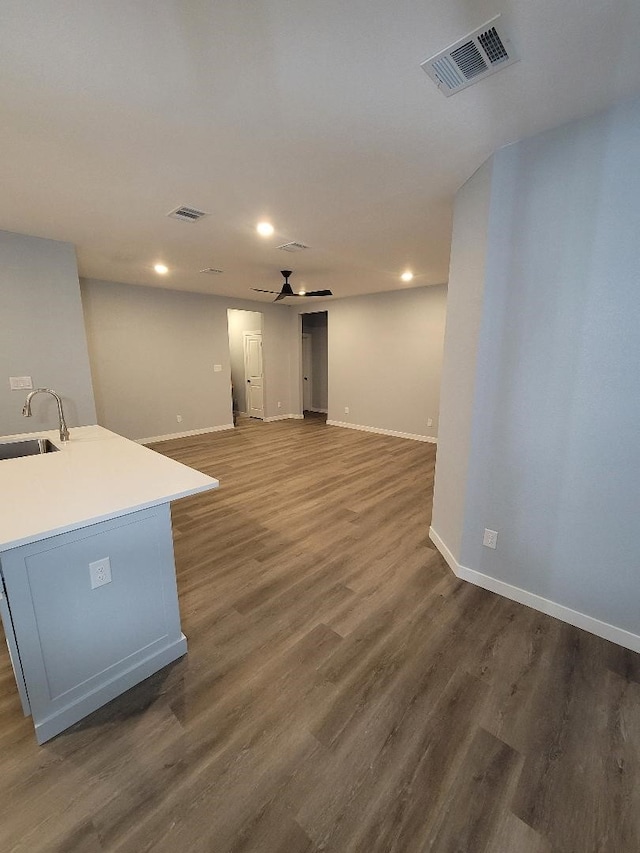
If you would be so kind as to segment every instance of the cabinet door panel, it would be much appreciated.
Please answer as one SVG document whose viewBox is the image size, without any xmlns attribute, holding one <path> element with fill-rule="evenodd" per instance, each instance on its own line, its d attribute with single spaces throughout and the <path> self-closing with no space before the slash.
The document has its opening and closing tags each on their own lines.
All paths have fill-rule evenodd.
<svg viewBox="0 0 640 853">
<path fill-rule="evenodd" d="M 138 667 L 143 678 L 153 671 L 151 660 L 158 659 L 157 669 L 187 649 L 180 627 L 169 508 L 166 504 L 19 547 L 2 555 L 2 566 L 24 678 L 36 727 L 59 714 L 61 719 L 73 719 L 72 707 L 99 707 L 89 698 L 101 692 L 117 695 L 109 686 L 121 680 L 127 687 L 136 682 L 132 675 Z M 112 581 L 92 590 L 89 563 L 109 557 Z"/>
</svg>

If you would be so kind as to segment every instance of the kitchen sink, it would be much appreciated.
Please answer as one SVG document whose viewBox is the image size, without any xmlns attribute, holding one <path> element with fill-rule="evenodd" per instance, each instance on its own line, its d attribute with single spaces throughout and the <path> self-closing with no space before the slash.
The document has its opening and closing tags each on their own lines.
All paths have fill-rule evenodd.
<svg viewBox="0 0 640 853">
<path fill-rule="evenodd" d="M 36 438 L 25 440 L 15 441 L 0 443 L 0 461 L 10 459 L 47 453 L 59 450 L 50 440 L 43 438 Z"/>
</svg>

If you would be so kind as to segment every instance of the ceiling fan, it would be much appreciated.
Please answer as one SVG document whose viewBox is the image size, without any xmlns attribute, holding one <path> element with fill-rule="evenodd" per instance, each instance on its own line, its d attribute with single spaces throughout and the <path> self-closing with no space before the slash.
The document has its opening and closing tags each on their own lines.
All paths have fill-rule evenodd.
<svg viewBox="0 0 640 853">
<path fill-rule="evenodd" d="M 289 296 L 299 297 L 332 296 L 332 291 L 327 289 L 323 290 L 311 291 L 300 293 L 294 293 L 291 286 L 289 283 L 289 278 L 292 274 L 292 271 L 288 270 L 282 270 L 281 273 L 285 280 L 281 290 L 279 292 L 255 288 L 250 288 L 256 292 L 271 293 L 276 293 L 277 295 L 274 301 L 275 302 L 279 301 Z"/>
</svg>

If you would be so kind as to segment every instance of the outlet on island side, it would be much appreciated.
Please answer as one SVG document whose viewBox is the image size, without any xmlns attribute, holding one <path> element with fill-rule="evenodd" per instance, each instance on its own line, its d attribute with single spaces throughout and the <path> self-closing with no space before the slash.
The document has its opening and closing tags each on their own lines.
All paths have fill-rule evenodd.
<svg viewBox="0 0 640 853">
<path fill-rule="evenodd" d="M 483 538 L 483 546 L 492 549 L 496 549 L 497 547 L 498 532 L 493 530 L 487 529 L 485 527 Z"/>
</svg>

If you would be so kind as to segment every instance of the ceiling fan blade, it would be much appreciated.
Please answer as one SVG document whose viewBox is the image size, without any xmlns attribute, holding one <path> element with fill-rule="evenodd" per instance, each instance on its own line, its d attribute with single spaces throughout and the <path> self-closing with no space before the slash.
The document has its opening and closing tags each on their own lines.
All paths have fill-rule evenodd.
<svg viewBox="0 0 640 853">
<path fill-rule="evenodd" d="M 280 292 L 276 297 L 277 298 L 273 301 L 275 302 L 280 301 L 289 295 L 291 295 L 284 292 Z"/>
<path fill-rule="evenodd" d="M 270 293 L 279 293 L 279 291 L 274 291 L 261 289 L 255 288 L 250 288 L 253 290 L 257 292 Z"/>
<path fill-rule="evenodd" d="M 311 291 L 304 294 L 297 294 L 304 296 L 333 296 L 332 291 L 328 289 L 324 289 L 326 290 Z"/>
</svg>

